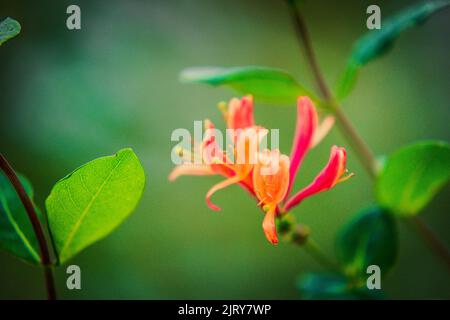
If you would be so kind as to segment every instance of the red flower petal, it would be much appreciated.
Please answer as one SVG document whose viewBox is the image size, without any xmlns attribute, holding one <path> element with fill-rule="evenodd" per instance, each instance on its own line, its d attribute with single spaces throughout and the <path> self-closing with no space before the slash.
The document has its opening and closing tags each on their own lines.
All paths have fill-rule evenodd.
<svg viewBox="0 0 450 320">
<path fill-rule="evenodd" d="M 330 157 L 328 163 L 325 167 L 316 177 L 312 183 L 290 198 L 287 202 L 285 206 L 285 210 L 288 210 L 297 205 L 304 199 L 310 196 L 329 189 L 338 183 L 341 177 L 346 171 L 346 153 L 345 149 L 341 147 L 333 146 L 331 149 Z"/>
<path fill-rule="evenodd" d="M 289 194 L 295 179 L 296 174 L 301 163 L 308 150 L 310 149 L 318 122 L 318 116 L 315 108 L 310 98 L 305 96 L 299 97 L 297 105 L 297 121 L 293 144 L 290 159 L 290 182 L 288 190 L 288 194 Z"/>
<path fill-rule="evenodd" d="M 237 183 L 242 179 L 238 176 L 234 176 L 222 181 L 219 183 L 215 185 L 207 192 L 206 197 L 206 202 L 207 204 L 212 210 L 219 211 L 222 209 L 216 205 L 212 203 L 211 199 L 210 199 L 213 194 L 218 191 L 233 184 Z"/>
<path fill-rule="evenodd" d="M 236 98 L 232 99 L 229 104 L 228 111 L 227 109 L 226 116 L 227 128 L 234 129 L 244 129 L 255 125 L 254 121 L 253 110 L 253 96 L 246 96 L 239 100 Z"/>
<path fill-rule="evenodd" d="M 198 176 L 205 175 L 212 175 L 217 174 L 209 167 L 211 166 L 199 164 L 201 165 L 193 164 L 182 164 L 177 166 L 172 170 L 172 171 L 169 176 L 169 181 L 173 181 L 182 175 L 194 175 Z"/>
</svg>

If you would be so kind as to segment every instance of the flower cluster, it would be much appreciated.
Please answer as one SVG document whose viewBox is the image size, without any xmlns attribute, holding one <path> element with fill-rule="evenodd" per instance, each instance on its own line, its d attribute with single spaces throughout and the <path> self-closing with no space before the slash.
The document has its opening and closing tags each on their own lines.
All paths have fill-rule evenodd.
<svg viewBox="0 0 450 320">
<path fill-rule="evenodd" d="M 236 153 L 237 146 L 243 146 L 246 160 L 250 158 L 252 152 L 257 152 L 257 162 L 234 163 L 229 160 L 229 154 L 219 148 L 212 134 L 206 133 L 202 142 L 197 144 L 194 149 L 199 152 L 204 161 L 200 164 L 195 164 L 189 161 L 175 167 L 168 178 L 171 182 L 181 175 L 221 175 L 227 178 L 213 187 L 206 193 L 206 203 L 213 210 L 221 209 L 211 201 L 212 195 L 217 191 L 233 184 L 239 184 L 255 198 L 265 214 L 262 226 L 267 239 L 273 244 L 278 243 L 275 220 L 277 215 L 286 212 L 301 203 L 305 198 L 329 189 L 353 175 L 347 174 L 346 163 L 346 151 L 343 147 L 332 146 L 328 163 L 309 185 L 291 196 L 291 190 L 297 173 L 302 161 L 310 149 L 314 147 L 326 134 L 333 124 L 334 119 L 330 117 L 325 118 L 320 124 L 317 111 L 311 99 L 305 96 L 298 98 L 297 109 L 297 123 L 290 157 L 280 153 L 279 149 L 255 151 L 250 147 L 254 141 L 257 145 L 267 133 L 266 129 L 255 124 L 253 113 L 253 99 L 250 95 L 241 99 L 233 98 L 223 110 L 224 117 L 228 129 L 239 129 L 233 141 L 232 153 Z M 215 126 L 208 119 L 204 123 L 206 129 L 211 129 Z M 192 155 L 180 149 L 181 154 L 190 160 Z"/>
</svg>

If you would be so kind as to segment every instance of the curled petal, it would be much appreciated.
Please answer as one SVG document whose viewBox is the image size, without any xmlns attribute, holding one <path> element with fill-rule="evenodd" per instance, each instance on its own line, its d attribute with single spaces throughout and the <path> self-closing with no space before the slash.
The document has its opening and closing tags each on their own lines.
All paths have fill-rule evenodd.
<svg viewBox="0 0 450 320">
<path fill-rule="evenodd" d="M 290 169 L 290 182 L 288 192 L 289 193 L 294 182 L 297 171 L 304 157 L 311 146 L 318 121 L 318 117 L 317 112 L 313 103 L 309 97 L 303 96 L 298 98 L 297 109 L 297 121 L 293 144 L 290 158 L 291 162 Z"/>
<path fill-rule="evenodd" d="M 288 210 L 297 205 L 304 199 L 310 196 L 329 189 L 331 188 L 339 182 L 344 179 L 341 179 L 343 175 L 346 171 L 346 153 L 345 149 L 341 147 L 333 146 L 331 149 L 331 154 L 328 163 L 325 167 L 316 177 L 312 183 L 290 198 L 287 202 L 285 206 L 285 210 Z"/>
<path fill-rule="evenodd" d="M 210 165 L 211 170 L 217 174 L 223 175 L 223 176 L 227 177 L 231 177 L 235 175 L 235 171 L 230 166 L 225 163 L 221 162 L 217 162 Z"/>
<path fill-rule="evenodd" d="M 272 207 L 266 214 L 262 225 L 265 235 L 269 242 L 270 242 L 275 245 L 278 244 L 278 238 L 276 230 L 275 218 L 276 216 L 276 207 Z"/>
<path fill-rule="evenodd" d="M 197 176 L 206 175 L 214 175 L 215 173 L 211 168 L 211 167 L 207 165 L 187 164 L 183 164 L 176 166 L 172 171 L 168 177 L 169 181 L 173 181 L 182 175 L 193 175 Z"/>
<path fill-rule="evenodd" d="M 253 186 L 256 194 L 261 204 L 271 207 L 275 207 L 282 201 L 283 201 L 286 195 L 289 182 L 289 158 L 285 155 L 280 154 L 279 150 L 276 149 L 271 151 L 267 150 L 260 154 L 259 163 L 253 168 Z"/>
<path fill-rule="evenodd" d="M 211 170 L 216 174 L 218 174 L 227 177 L 227 178 L 235 176 L 236 174 L 235 168 L 231 166 L 226 164 L 218 163 L 219 164 L 214 164 L 210 165 Z M 239 185 L 240 185 L 253 196 L 255 195 L 253 187 L 251 171 L 247 176 L 240 181 L 239 180 Z"/>
<path fill-rule="evenodd" d="M 216 205 L 212 203 L 211 198 L 212 195 L 219 190 L 220 190 L 233 184 L 240 182 L 241 178 L 238 176 L 233 176 L 215 185 L 207 192 L 206 197 L 206 202 L 209 207 L 213 210 L 215 211 L 219 211 L 222 209 Z"/>
</svg>

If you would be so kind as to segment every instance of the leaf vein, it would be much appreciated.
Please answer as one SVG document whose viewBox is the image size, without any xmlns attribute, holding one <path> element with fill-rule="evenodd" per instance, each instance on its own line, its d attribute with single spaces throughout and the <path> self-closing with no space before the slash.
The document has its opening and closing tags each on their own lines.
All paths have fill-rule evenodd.
<svg viewBox="0 0 450 320">
<path fill-rule="evenodd" d="M 78 220 L 75 224 L 72 230 L 67 237 L 65 242 L 60 252 L 60 256 L 62 257 L 64 252 L 65 252 L 73 240 L 74 237 L 76 233 L 80 227 L 83 221 L 87 215 L 90 209 L 97 198 L 100 194 L 106 184 L 110 179 L 112 176 L 114 172 L 121 163 L 123 159 L 124 158 L 119 158 L 117 164 L 113 167 L 111 171 L 102 183 L 96 193 L 94 194 L 93 195 L 91 199 L 81 214 Z"/>
</svg>

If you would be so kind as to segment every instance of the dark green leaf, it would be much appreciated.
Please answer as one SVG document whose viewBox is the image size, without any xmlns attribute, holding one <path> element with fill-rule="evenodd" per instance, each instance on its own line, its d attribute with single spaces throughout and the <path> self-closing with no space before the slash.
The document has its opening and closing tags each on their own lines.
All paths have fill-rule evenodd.
<svg viewBox="0 0 450 320">
<path fill-rule="evenodd" d="M 416 214 L 430 202 L 434 196 L 450 179 L 450 146 L 447 142 L 431 141 L 426 141 L 413 144 L 400 149 L 388 157 L 384 166 L 376 182 L 376 193 L 378 201 L 381 205 L 401 215 L 412 215 Z"/>
<path fill-rule="evenodd" d="M 135 153 L 130 149 L 123 149 L 115 155 L 101 158 L 92 161 L 79 168 L 61 180 L 55 185 L 46 201 L 49 222 L 60 263 L 63 263 L 88 246 L 109 234 L 132 212 L 138 203 L 143 191 L 145 180 L 144 171 Z"/>
<path fill-rule="evenodd" d="M 33 264 L 39 264 L 40 260 L 39 251 L 36 237 L 33 231 L 32 226 L 25 209 L 13 186 L 3 172 L 0 172 L 0 248 L 1 248 L 13 254 L 21 259 Z M 19 178 L 31 200 L 33 198 L 33 190 L 29 181 L 24 177 L 19 174 Z"/>
<path fill-rule="evenodd" d="M 307 273 L 299 278 L 297 284 L 303 299 L 322 299 L 345 300 L 374 299 L 381 299 L 383 296 L 380 290 L 369 290 L 364 286 L 355 286 L 345 277 L 339 274 L 327 273 Z"/>
<path fill-rule="evenodd" d="M 432 1 L 425 1 L 408 8 L 391 18 L 382 21 L 381 29 L 369 31 L 355 43 L 345 71 L 338 84 L 337 95 L 338 99 L 343 99 L 348 95 L 356 81 L 357 74 L 359 69 L 371 61 L 387 52 L 392 46 L 395 41 L 403 31 L 411 27 L 419 25 L 425 21 L 434 13 L 450 4 L 450 0 L 436 0 Z"/>
<path fill-rule="evenodd" d="M 0 22 L 0 45 L 1 45 L 6 41 L 14 37 L 20 33 L 21 27 L 19 23 L 15 20 L 9 17 L 4 20 Z"/>
<path fill-rule="evenodd" d="M 224 68 L 216 67 L 206 67 L 190 68 L 183 71 L 180 76 L 181 81 L 186 82 L 203 83 L 215 86 L 228 86 L 243 94 L 251 94 L 258 100 L 262 102 L 271 103 L 294 104 L 298 96 L 303 95 L 312 95 L 303 87 L 289 74 L 282 70 L 264 67 L 252 66 L 241 67 Z"/>
<path fill-rule="evenodd" d="M 338 257 L 343 265 L 346 273 L 351 277 L 367 279 L 367 267 L 371 265 L 376 265 L 380 267 L 382 276 L 386 275 L 395 262 L 398 246 L 397 233 L 395 221 L 392 215 L 381 208 L 374 206 L 363 211 L 348 223 L 344 227 L 339 234 L 336 243 L 336 248 Z"/>
</svg>

